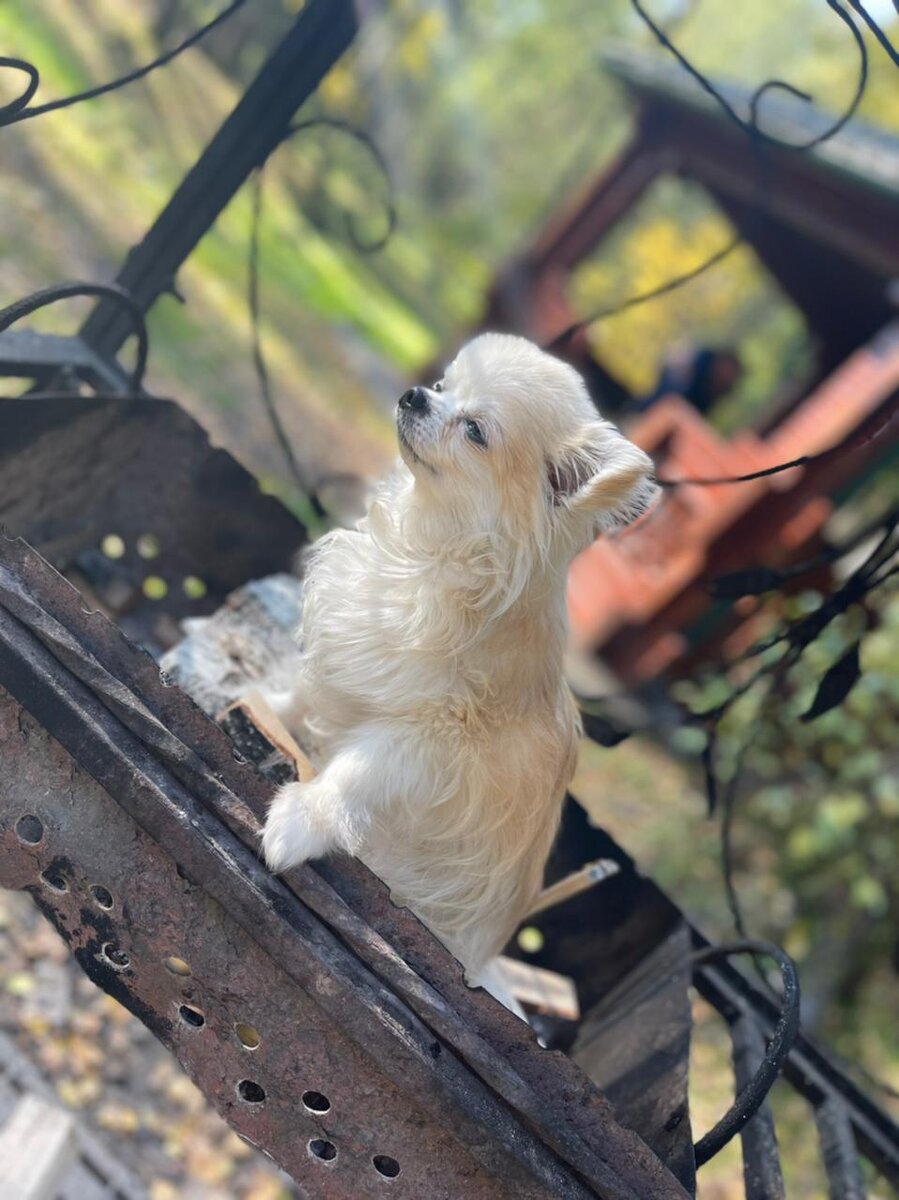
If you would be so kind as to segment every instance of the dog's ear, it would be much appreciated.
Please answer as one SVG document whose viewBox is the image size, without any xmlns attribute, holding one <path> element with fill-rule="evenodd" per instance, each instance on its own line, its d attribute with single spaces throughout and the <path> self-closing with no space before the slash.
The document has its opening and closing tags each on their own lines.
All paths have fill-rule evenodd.
<svg viewBox="0 0 899 1200">
<path fill-rule="evenodd" d="M 586 428 L 577 441 L 564 448 L 547 469 L 554 505 L 563 506 L 570 511 L 593 515 L 598 529 L 608 529 L 628 524 L 648 509 L 658 494 L 652 459 L 606 422 L 595 422 Z"/>
</svg>

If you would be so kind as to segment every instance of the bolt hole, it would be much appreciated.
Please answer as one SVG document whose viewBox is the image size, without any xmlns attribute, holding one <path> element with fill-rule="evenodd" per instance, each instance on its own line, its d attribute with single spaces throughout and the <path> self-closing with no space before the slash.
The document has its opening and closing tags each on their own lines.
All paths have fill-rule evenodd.
<svg viewBox="0 0 899 1200">
<path fill-rule="evenodd" d="M 329 1111 L 331 1107 L 329 1099 L 322 1094 L 316 1091 L 308 1091 L 303 1093 L 302 1100 L 305 1107 L 311 1112 L 318 1114 L 323 1114 Z"/>
<path fill-rule="evenodd" d="M 129 955 L 114 943 L 105 943 L 102 948 L 102 953 L 108 962 L 117 969 L 122 970 L 126 969 L 130 964 L 130 959 Z"/>
<path fill-rule="evenodd" d="M 102 540 L 100 544 L 101 551 L 107 558 L 115 560 L 123 557 L 126 550 L 126 546 L 124 541 L 118 534 L 107 534 Z"/>
<path fill-rule="evenodd" d="M 208 589 L 206 583 L 200 578 L 196 576 L 186 576 L 182 582 L 182 588 L 184 593 L 189 599 L 196 600 L 202 599 L 206 594 Z"/>
<path fill-rule="evenodd" d="M 201 1010 L 191 1005 L 183 1004 L 179 1007 L 179 1014 L 182 1020 L 187 1024 L 195 1028 L 202 1028 L 206 1022 L 205 1016 Z"/>
<path fill-rule="evenodd" d="M 528 926 L 520 930 L 517 939 L 519 948 L 526 953 L 531 954 L 539 953 L 543 948 L 545 943 L 545 939 L 541 930 L 534 926 Z"/>
<path fill-rule="evenodd" d="M 186 977 L 191 975 L 191 969 L 188 963 L 184 960 L 176 956 L 169 956 L 163 960 L 163 964 L 166 970 L 175 975 Z"/>
<path fill-rule="evenodd" d="M 57 869 L 51 867 L 46 871 L 41 873 L 41 879 L 46 885 L 57 892 L 64 893 L 68 891 L 68 883 L 64 875 Z"/>
<path fill-rule="evenodd" d="M 324 1139 L 311 1139 L 308 1144 L 308 1149 L 311 1155 L 320 1160 L 330 1162 L 337 1158 L 337 1147 L 331 1142 Z"/>
<path fill-rule="evenodd" d="M 257 1030 L 251 1025 L 244 1023 L 236 1023 L 234 1027 L 236 1036 L 241 1045 L 250 1050 L 255 1050 L 261 1044 L 261 1037 Z"/>
<path fill-rule="evenodd" d="M 240 1081 L 237 1088 L 239 1096 L 245 1101 L 249 1103 L 256 1104 L 262 1103 L 266 1098 L 265 1090 L 257 1083 L 251 1080 L 246 1079 Z"/>
<path fill-rule="evenodd" d="M 15 826 L 15 832 L 20 841 L 28 844 L 37 845 L 44 837 L 44 826 L 40 819 L 33 814 L 26 814 L 19 819 Z"/>
<path fill-rule="evenodd" d="M 152 534 L 143 534 L 138 537 L 136 544 L 137 551 L 140 557 L 147 560 L 157 557 L 160 551 L 160 545 L 158 539 Z"/>
<path fill-rule="evenodd" d="M 397 1160 L 387 1155 L 376 1155 L 372 1157 L 372 1162 L 377 1172 L 384 1178 L 396 1178 L 400 1173 L 400 1166 Z"/>
<path fill-rule="evenodd" d="M 113 897 L 109 890 L 101 885 L 92 885 L 89 890 L 94 900 L 98 906 L 104 909 L 110 909 L 113 905 Z"/>
<path fill-rule="evenodd" d="M 147 598 L 153 600 L 161 600 L 165 598 L 168 592 L 168 585 L 160 576 L 150 575 L 145 578 L 142 585 L 142 591 Z"/>
</svg>

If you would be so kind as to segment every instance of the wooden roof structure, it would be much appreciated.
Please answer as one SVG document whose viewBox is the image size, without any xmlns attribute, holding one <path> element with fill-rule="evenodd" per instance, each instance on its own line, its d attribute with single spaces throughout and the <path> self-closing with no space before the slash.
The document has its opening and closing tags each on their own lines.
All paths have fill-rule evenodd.
<svg viewBox="0 0 899 1200">
<path fill-rule="evenodd" d="M 574 201 L 551 216 L 526 250 L 500 273 L 492 290 L 484 326 L 516 329 L 544 343 L 577 319 L 566 298 L 567 279 L 661 175 L 673 173 L 702 185 L 809 323 L 818 350 L 815 374 L 804 393 L 791 400 L 762 431 L 742 431 L 728 441 L 678 396 L 665 397 L 627 429 L 630 436 L 654 457 L 662 475 L 678 478 L 740 475 L 861 438 L 865 430 L 880 429 L 875 443 L 829 463 L 751 484 L 672 492 L 652 517 L 617 539 L 601 539 L 574 563 L 569 580 L 569 613 L 576 641 L 584 651 L 599 651 L 624 681 L 634 686 L 689 668 L 695 654 L 714 648 L 730 614 L 712 611 L 707 584 L 718 575 L 755 561 L 783 566 L 811 552 L 838 495 L 888 453 L 899 436 L 895 402 L 899 385 L 899 338 L 889 286 L 899 275 L 899 138 L 852 119 L 835 135 L 805 151 L 766 145 L 757 154 L 746 133 L 676 62 L 623 48 L 604 55 L 604 67 L 623 84 L 636 110 L 633 136 L 612 164 Z M 790 95 L 772 90 L 760 102 L 760 125 L 769 136 L 799 148 L 823 134 L 833 122 L 827 113 Z M 606 392 L 620 400 L 621 387 L 607 375 L 580 333 L 561 351 L 596 385 L 600 405 Z M 741 119 L 749 120 L 753 92 L 740 84 L 714 84 Z"/>
<path fill-rule="evenodd" d="M 635 125 L 631 140 L 606 170 L 574 201 L 551 216 L 524 253 L 499 274 L 484 325 L 514 327 L 543 343 L 575 319 L 563 295 L 567 275 L 596 248 L 659 175 L 673 173 L 703 186 L 805 317 L 820 346 L 820 371 L 823 376 L 884 325 L 892 313 L 886 285 L 899 274 L 899 138 L 854 118 L 838 134 L 807 151 L 776 148 L 766 143 L 761 159 L 749 146 L 746 133 L 676 64 L 657 56 L 623 48 L 604 55 L 604 68 L 623 84 L 634 106 Z M 814 105 L 782 93 L 769 93 L 760 104 L 760 126 L 774 138 L 799 146 L 825 132 L 833 120 Z M 749 119 L 752 90 L 739 84 L 715 83 L 739 115 Z"/>
</svg>

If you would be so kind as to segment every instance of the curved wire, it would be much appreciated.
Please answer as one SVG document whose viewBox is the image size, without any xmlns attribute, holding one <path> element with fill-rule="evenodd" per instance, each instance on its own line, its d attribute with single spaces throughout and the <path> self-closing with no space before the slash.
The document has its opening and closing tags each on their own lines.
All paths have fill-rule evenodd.
<svg viewBox="0 0 899 1200">
<path fill-rule="evenodd" d="M 656 476 L 655 481 L 660 487 L 670 489 L 683 486 L 716 486 L 754 481 L 795 468 L 823 462 L 846 453 L 862 448 L 878 440 L 886 431 L 899 413 L 899 397 L 893 397 L 889 402 L 884 413 L 873 429 L 863 430 L 816 454 L 799 456 L 795 459 L 742 475 L 695 478 L 669 478 Z"/>
<path fill-rule="evenodd" d="M 32 108 L 26 107 L 39 86 L 40 78 L 37 68 L 23 60 L 0 58 L 0 68 L 9 67 L 25 71 L 31 78 L 24 94 L 0 109 L 0 127 L 10 125 L 95 98 L 139 80 L 158 68 L 165 65 L 198 42 L 245 4 L 247 0 L 233 0 L 226 8 L 172 49 L 164 53 L 151 62 L 116 79 L 64 98 L 42 104 Z"/>
<path fill-rule="evenodd" d="M 392 179 L 387 161 L 377 144 L 365 131 L 339 118 L 315 117 L 290 124 L 279 146 L 295 135 L 318 127 L 331 129 L 349 136 L 366 150 L 376 165 L 385 183 L 385 198 L 386 226 L 382 237 L 366 242 L 359 236 L 353 214 L 345 213 L 344 218 L 349 237 L 354 247 L 364 253 L 375 253 L 384 248 L 395 231 L 397 223 L 397 214 Z"/>
<path fill-rule="evenodd" d="M 899 66 L 899 53 L 889 40 L 877 22 L 873 19 L 859 0 L 846 0 L 850 7 L 861 17 L 884 51 L 890 58 L 895 65 Z M 894 0 L 894 6 L 899 14 L 899 2 Z"/>
<path fill-rule="evenodd" d="M 699 966 L 738 954 L 769 957 L 777 964 L 782 978 L 781 1011 L 766 1053 L 754 1076 L 740 1092 L 726 1114 L 694 1145 L 695 1165 L 700 1167 L 714 1156 L 742 1130 L 759 1109 L 777 1078 L 799 1031 L 800 1021 L 800 989 L 797 969 L 792 959 L 778 945 L 762 940 L 744 939 L 704 948 L 690 957 L 694 966 Z"/>
<path fill-rule="evenodd" d="M 46 288 L 31 294 L 0 310 L 0 334 L 21 319 L 60 300 L 81 296 L 93 296 L 107 298 L 119 303 L 129 316 L 137 339 L 137 351 L 135 364 L 129 376 L 129 386 L 132 392 L 139 393 L 142 388 L 148 353 L 148 336 L 144 313 L 129 292 L 118 284 L 102 284 L 78 281 Z"/>
<path fill-rule="evenodd" d="M 765 94 L 776 89 L 787 93 L 804 102 L 812 103 L 812 96 L 786 81 L 775 79 L 768 80 L 755 89 L 749 101 L 749 120 L 744 120 L 720 91 L 682 53 L 645 9 L 639 0 L 630 0 L 634 9 L 662 46 L 672 54 L 683 68 L 719 105 L 725 113 L 749 138 L 753 149 L 758 153 L 764 145 L 799 152 L 806 152 L 835 135 L 855 114 L 867 85 L 868 71 L 868 57 L 863 38 L 849 15 L 833 0 L 826 0 L 829 6 L 850 29 L 859 51 L 860 67 L 855 92 L 847 108 L 834 122 L 818 135 L 801 143 L 788 143 L 765 133 L 759 123 L 761 101 Z M 569 325 L 541 348 L 556 353 L 575 335 L 599 320 L 604 320 L 676 290 L 692 281 L 729 256 L 744 240 L 737 235 L 695 267 L 647 291 L 635 294 L 616 304 L 598 309 L 584 318 Z M 760 182 L 759 191 L 764 199 L 764 183 Z M 855 6 L 856 0 L 846 0 Z"/>
<path fill-rule="evenodd" d="M 257 170 L 253 180 L 252 207 L 248 260 L 248 305 L 250 321 L 252 357 L 260 394 L 268 419 L 294 482 L 300 491 L 307 496 L 317 517 L 324 518 L 327 514 L 318 494 L 317 486 L 312 486 L 295 453 L 277 407 L 264 351 L 261 333 L 260 234 L 263 213 L 264 168 L 272 153 L 293 136 L 317 127 L 333 129 L 349 136 L 366 149 L 378 167 L 386 184 L 387 227 L 380 238 L 367 242 L 361 238 L 350 214 L 344 214 L 347 231 L 353 245 L 363 253 L 374 253 L 382 249 L 394 232 L 397 220 L 392 181 L 386 159 L 373 139 L 362 130 L 338 118 L 315 117 L 291 123 L 280 140 Z"/>
<path fill-rule="evenodd" d="M 260 231 L 263 206 L 264 162 L 257 170 L 253 178 L 252 205 L 248 262 L 248 304 L 250 317 L 252 357 L 261 396 L 271 426 L 295 483 L 301 492 L 309 496 L 311 502 L 318 512 L 314 493 L 296 456 L 276 406 L 272 390 L 270 377 L 262 346 L 260 323 Z"/>
<path fill-rule="evenodd" d="M 736 235 L 726 244 L 694 268 L 670 279 L 658 286 L 642 293 L 638 293 L 613 306 L 596 310 L 583 319 L 571 324 L 542 348 L 549 352 L 557 351 L 575 335 L 597 321 L 607 319 L 653 299 L 660 297 L 681 287 L 696 278 L 731 254 L 742 243 L 742 236 Z"/>
<path fill-rule="evenodd" d="M 30 77 L 25 89 L 18 97 L 0 107 L 0 125 L 11 123 L 11 118 L 26 108 L 28 104 L 36 92 L 40 82 L 39 72 L 34 65 L 22 59 L 0 56 L 0 69 L 6 68 L 21 71 Z"/>
<path fill-rule="evenodd" d="M 685 56 L 646 10 L 640 0 L 631 0 L 632 7 L 662 47 L 667 50 L 698 85 L 713 98 L 728 118 L 746 133 L 776 148 L 800 152 L 806 152 L 837 134 L 854 115 L 866 88 L 868 75 L 868 56 L 863 37 L 848 13 L 840 7 L 838 0 L 825 0 L 828 6 L 850 30 L 859 53 L 859 73 L 853 98 L 842 114 L 823 131 L 806 141 L 797 143 L 787 142 L 766 133 L 753 121 L 744 120 L 723 94 Z M 811 101 L 810 95 L 780 81 L 771 80 L 756 92 L 756 107 L 761 92 L 773 85 L 788 90 L 799 99 Z"/>
</svg>

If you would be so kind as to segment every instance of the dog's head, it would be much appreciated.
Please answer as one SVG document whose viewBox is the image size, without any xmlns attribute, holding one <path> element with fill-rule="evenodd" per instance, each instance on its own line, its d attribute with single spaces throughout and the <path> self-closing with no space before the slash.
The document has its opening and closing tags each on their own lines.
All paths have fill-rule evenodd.
<svg viewBox="0 0 899 1200">
<path fill-rule="evenodd" d="M 649 507 L 658 491 L 650 458 L 598 415 L 578 371 L 521 337 L 485 333 L 464 346 L 439 382 L 430 387 L 411 387 L 400 399 L 396 413 L 400 453 L 416 480 L 416 493 L 457 524 L 471 521 L 535 541 L 548 551 L 554 544 L 574 553 L 600 532 L 629 523 Z"/>
</svg>

